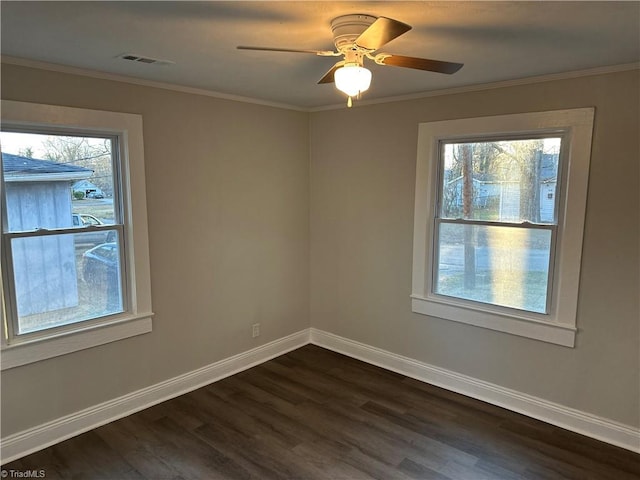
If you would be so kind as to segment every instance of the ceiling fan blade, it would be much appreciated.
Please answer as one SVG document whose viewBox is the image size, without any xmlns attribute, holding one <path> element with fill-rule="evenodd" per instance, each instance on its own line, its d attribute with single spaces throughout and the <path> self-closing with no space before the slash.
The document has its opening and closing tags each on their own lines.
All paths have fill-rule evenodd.
<svg viewBox="0 0 640 480">
<path fill-rule="evenodd" d="M 412 28 L 410 25 L 385 17 L 378 17 L 355 41 L 356 45 L 369 50 L 376 50 L 392 40 L 407 32 Z"/>
<path fill-rule="evenodd" d="M 335 64 L 318 82 L 318 84 L 333 83 L 334 81 L 334 75 L 337 69 L 341 67 L 346 63 L 344 61 L 340 61 Z"/>
<path fill-rule="evenodd" d="M 265 51 L 282 52 L 305 53 L 309 53 L 321 56 L 335 56 L 339 54 L 332 51 L 310 50 L 300 49 L 276 48 L 268 47 L 248 46 L 238 46 L 235 48 L 242 50 Z"/>
<path fill-rule="evenodd" d="M 381 59 L 376 59 L 376 63 L 383 65 L 397 66 L 402 67 L 428 71 L 447 74 L 452 74 L 461 69 L 464 64 L 428 59 L 396 55 L 384 54 Z"/>
</svg>

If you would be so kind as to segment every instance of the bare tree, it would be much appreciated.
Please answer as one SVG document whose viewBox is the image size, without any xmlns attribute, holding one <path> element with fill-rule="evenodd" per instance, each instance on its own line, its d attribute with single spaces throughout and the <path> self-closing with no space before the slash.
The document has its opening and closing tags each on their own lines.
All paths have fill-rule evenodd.
<svg viewBox="0 0 640 480">
<path fill-rule="evenodd" d="M 460 145 L 460 149 L 462 169 L 462 178 L 463 184 L 462 189 L 463 195 L 463 218 L 468 219 L 473 218 L 473 202 L 474 198 L 473 185 L 473 148 L 472 144 L 466 143 Z M 464 285 L 467 290 L 475 287 L 476 268 L 475 251 L 475 247 L 473 239 L 473 225 L 464 225 Z"/>
<path fill-rule="evenodd" d="M 461 202 L 461 190 L 457 186 L 462 174 L 462 169 L 459 152 L 459 145 L 452 145 L 450 163 L 448 169 L 443 173 L 442 212 L 442 216 L 446 218 L 454 218 L 459 217 L 461 213 L 460 208 Z"/>
<path fill-rule="evenodd" d="M 18 155 L 23 157 L 32 158 L 34 157 L 34 154 L 33 147 L 29 146 L 28 147 L 20 148 L 18 151 Z"/>
<path fill-rule="evenodd" d="M 85 137 L 67 136 L 52 136 L 43 141 L 42 146 L 45 150 L 45 158 L 55 162 L 75 165 L 90 169 L 95 173 L 88 179 L 110 197 L 113 193 L 113 181 L 111 151 L 111 140 Z"/>
<path fill-rule="evenodd" d="M 521 164 L 520 191 L 520 208 L 521 218 L 537 224 L 540 220 L 540 190 L 542 155 L 542 150 L 533 146 L 533 149 L 528 156 L 528 158 L 522 159 Z"/>
<path fill-rule="evenodd" d="M 500 142 L 495 145 L 500 154 L 496 158 L 496 162 L 504 180 L 518 180 L 520 196 L 519 201 L 520 219 L 536 223 L 540 221 L 540 185 L 541 179 L 543 140 L 535 140 Z"/>
<path fill-rule="evenodd" d="M 443 218 L 463 218 L 468 220 L 488 218 L 497 219 L 501 212 L 491 210 L 484 213 L 478 201 L 481 190 L 474 185 L 474 180 L 502 181 L 517 185 L 509 196 L 513 200 L 514 218 L 534 222 L 540 222 L 540 188 L 543 152 L 543 139 L 527 140 L 487 141 L 452 144 L 447 156 L 447 170 L 443 173 L 442 212 Z M 477 272 L 476 257 L 476 242 L 486 234 L 485 229 L 470 225 L 463 225 L 464 267 L 464 289 L 475 289 Z M 503 208 L 495 202 L 484 202 L 482 206 L 493 205 L 493 209 Z M 489 195 L 486 186 L 483 195 Z"/>
</svg>

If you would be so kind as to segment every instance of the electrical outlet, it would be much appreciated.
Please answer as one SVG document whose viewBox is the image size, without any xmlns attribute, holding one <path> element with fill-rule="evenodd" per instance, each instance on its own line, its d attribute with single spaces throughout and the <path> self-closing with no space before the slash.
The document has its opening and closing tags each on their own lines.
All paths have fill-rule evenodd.
<svg viewBox="0 0 640 480">
<path fill-rule="evenodd" d="M 260 323 L 256 323 L 252 325 L 252 337 L 255 338 L 259 336 L 260 334 Z"/>
</svg>

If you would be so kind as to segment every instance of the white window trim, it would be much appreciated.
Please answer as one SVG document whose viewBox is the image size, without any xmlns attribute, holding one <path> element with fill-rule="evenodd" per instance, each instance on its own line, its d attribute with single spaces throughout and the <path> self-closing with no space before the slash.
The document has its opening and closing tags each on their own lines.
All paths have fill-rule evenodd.
<svg viewBox="0 0 640 480">
<path fill-rule="evenodd" d="M 576 109 L 505 115 L 423 123 L 419 125 L 414 226 L 412 293 L 412 311 L 418 313 L 571 347 L 575 345 L 577 306 L 590 159 L 594 112 L 593 108 Z M 552 294 L 553 302 L 548 316 L 435 295 L 431 291 L 433 239 L 433 230 L 437 191 L 436 184 L 440 141 L 500 135 L 538 134 L 563 133 L 563 148 L 568 150 L 563 209 L 559 213 L 559 220 Z"/>
<path fill-rule="evenodd" d="M 2 317 L 2 332 L 0 348 L 1 369 L 4 370 L 149 332 L 152 330 L 152 315 L 145 180 L 142 117 L 138 115 L 2 100 L 1 105 L 1 116 L 3 124 L 15 126 L 71 129 L 76 132 L 93 132 L 98 131 L 120 136 L 125 146 L 121 160 L 122 168 L 123 212 L 126 231 L 127 278 L 130 286 L 129 310 L 122 314 L 109 317 L 102 321 L 81 323 L 41 336 L 24 340 L 19 338 L 7 339 L 6 331 L 7 315 L 3 293 L 1 309 Z"/>
</svg>

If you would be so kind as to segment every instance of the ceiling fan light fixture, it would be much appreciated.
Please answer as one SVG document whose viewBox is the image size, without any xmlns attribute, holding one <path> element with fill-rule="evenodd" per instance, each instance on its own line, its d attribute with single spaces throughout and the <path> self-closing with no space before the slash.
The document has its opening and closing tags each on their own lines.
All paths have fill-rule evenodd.
<svg viewBox="0 0 640 480">
<path fill-rule="evenodd" d="M 372 76 L 371 71 L 357 64 L 347 64 L 335 71 L 334 76 L 335 84 L 336 88 L 348 95 L 350 97 L 354 97 L 367 90 L 370 85 Z"/>
<path fill-rule="evenodd" d="M 399 67 L 446 74 L 452 74 L 462 68 L 463 64 L 424 58 L 412 57 L 378 52 L 381 47 L 411 30 L 411 25 L 386 17 L 377 17 L 365 14 L 349 14 L 334 18 L 331 23 L 336 51 L 296 49 L 276 47 L 262 47 L 238 46 L 237 49 L 246 50 L 307 53 L 322 56 L 344 57 L 344 59 L 334 64 L 328 72 L 319 80 L 318 84 L 335 83 L 336 88 L 348 96 L 347 106 L 352 107 L 352 98 L 357 97 L 369 88 L 373 74 L 363 66 L 365 57 L 379 65 Z"/>
</svg>

